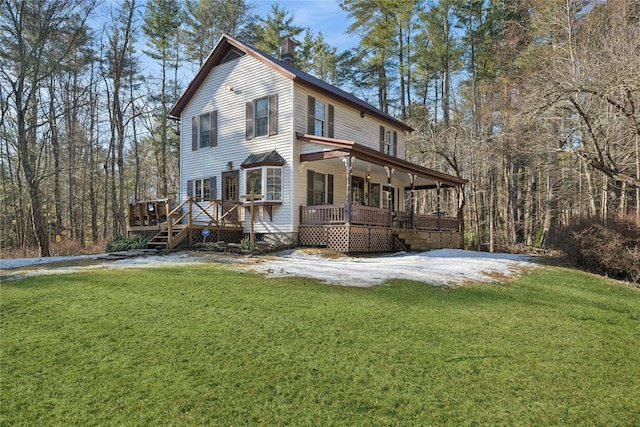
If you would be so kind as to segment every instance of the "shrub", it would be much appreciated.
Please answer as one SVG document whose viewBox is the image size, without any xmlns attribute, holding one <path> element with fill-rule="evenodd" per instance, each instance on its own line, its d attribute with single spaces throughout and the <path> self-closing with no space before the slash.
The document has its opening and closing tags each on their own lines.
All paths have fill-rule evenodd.
<svg viewBox="0 0 640 427">
<path fill-rule="evenodd" d="M 563 252 L 570 261 L 593 272 L 615 278 L 640 283 L 640 226 L 630 217 L 625 219 L 608 219 L 606 224 L 598 219 L 584 218 L 575 223 L 568 226 L 557 228 L 550 236 L 550 244 Z"/>
<path fill-rule="evenodd" d="M 139 236 L 126 237 L 122 236 L 117 236 L 114 240 L 108 243 L 106 248 L 107 252 L 128 251 L 126 250 L 145 248 L 148 240 L 143 238 Z"/>
</svg>

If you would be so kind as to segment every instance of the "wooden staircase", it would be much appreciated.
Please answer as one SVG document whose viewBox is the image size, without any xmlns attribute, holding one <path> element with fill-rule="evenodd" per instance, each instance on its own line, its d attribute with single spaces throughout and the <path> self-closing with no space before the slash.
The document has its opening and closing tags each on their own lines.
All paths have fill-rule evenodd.
<svg viewBox="0 0 640 427">
<path fill-rule="evenodd" d="M 399 240 L 411 251 L 420 251 L 444 248 L 460 248 L 460 238 L 459 233 L 451 231 L 417 230 L 411 229 L 396 229 L 394 233 Z"/>
<path fill-rule="evenodd" d="M 186 225 L 174 224 L 170 232 L 168 227 L 164 228 L 147 243 L 147 248 L 152 249 L 173 249 L 189 235 L 189 227 Z"/>
</svg>

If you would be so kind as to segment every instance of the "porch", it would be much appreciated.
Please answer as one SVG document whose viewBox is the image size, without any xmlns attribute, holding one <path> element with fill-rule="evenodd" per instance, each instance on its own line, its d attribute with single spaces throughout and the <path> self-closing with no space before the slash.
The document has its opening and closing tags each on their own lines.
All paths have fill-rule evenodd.
<svg viewBox="0 0 640 427">
<path fill-rule="evenodd" d="M 415 214 L 399 211 L 392 211 L 388 209 L 359 205 L 351 205 L 346 207 L 342 205 L 323 205 L 319 206 L 300 206 L 300 226 L 317 225 L 331 225 L 342 224 L 361 225 L 377 227 L 389 227 L 394 228 L 439 231 L 458 231 L 458 218 L 441 215 L 433 215 Z M 349 215 L 345 214 L 349 208 Z"/>
<path fill-rule="evenodd" d="M 414 214 L 386 209 L 357 205 L 326 205 L 322 206 L 300 206 L 299 244 L 305 246 L 318 246 L 341 252 L 384 252 L 406 250 L 423 250 L 443 248 L 459 248 L 461 242 L 457 218 L 437 215 Z"/>
<path fill-rule="evenodd" d="M 460 235 L 458 217 L 445 216 L 442 206 L 441 190 L 452 189 L 460 194 L 460 188 L 468 181 L 399 158 L 397 150 L 384 146 L 383 130 L 381 126 L 380 139 L 380 151 L 356 142 L 306 134 L 296 134 L 300 145 L 300 162 L 307 175 L 307 204 L 300 207 L 299 243 L 303 245 L 322 246 L 345 252 L 368 252 L 460 247 Z M 418 192 L 434 192 L 435 196 L 431 205 L 418 204 Z"/>
</svg>

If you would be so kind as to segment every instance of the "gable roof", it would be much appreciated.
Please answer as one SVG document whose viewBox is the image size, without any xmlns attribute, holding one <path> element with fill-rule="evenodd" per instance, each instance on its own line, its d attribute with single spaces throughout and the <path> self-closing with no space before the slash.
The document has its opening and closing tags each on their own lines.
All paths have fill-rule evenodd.
<svg viewBox="0 0 640 427">
<path fill-rule="evenodd" d="M 396 126 L 406 131 L 414 131 L 411 127 L 406 124 L 353 95 L 299 70 L 294 67 L 267 54 L 247 44 L 241 42 L 227 35 L 223 35 L 202 66 L 196 74 L 184 92 L 169 112 L 169 116 L 176 119 L 180 118 L 181 113 L 214 67 L 224 61 L 228 52 L 234 48 L 256 59 L 279 73 L 283 76 L 295 82 L 320 92 L 331 98 L 336 99 L 364 112 Z"/>
</svg>

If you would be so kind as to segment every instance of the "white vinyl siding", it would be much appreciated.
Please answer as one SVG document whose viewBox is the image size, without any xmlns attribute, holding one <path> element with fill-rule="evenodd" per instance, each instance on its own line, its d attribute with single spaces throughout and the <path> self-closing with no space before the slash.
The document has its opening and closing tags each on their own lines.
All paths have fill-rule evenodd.
<svg viewBox="0 0 640 427">
<path fill-rule="evenodd" d="M 295 126 L 296 132 L 303 134 L 309 134 L 309 96 L 314 97 L 316 101 L 321 102 L 327 105 L 331 104 L 334 110 L 333 131 L 333 138 L 352 141 L 379 151 L 379 128 L 382 124 L 386 128 L 397 132 L 397 157 L 404 159 L 405 151 L 404 130 L 393 126 L 392 124 L 379 119 L 368 113 L 361 117 L 360 110 L 339 102 L 335 99 L 327 97 L 319 92 L 314 91 L 298 85 L 295 91 Z"/>
<path fill-rule="evenodd" d="M 256 215 L 255 229 L 256 233 L 283 232 L 294 231 L 292 227 L 292 193 L 290 189 L 294 165 L 299 163 L 294 157 L 292 119 L 292 82 L 275 71 L 250 56 L 246 55 L 238 59 L 214 67 L 184 110 L 181 122 L 181 182 L 180 192 L 182 201 L 186 199 L 187 191 L 187 181 L 204 176 L 217 176 L 218 185 L 222 185 L 221 173 L 227 171 L 227 163 L 232 162 L 236 171 L 245 159 L 252 153 L 263 153 L 275 150 L 285 159 L 286 163 L 281 169 L 282 191 L 282 205 L 273 208 L 273 217 Z M 245 140 L 246 112 L 246 103 L 273 95 L 277 95 L 278 110 L 276 117 L 278 134 L 249 140 Z M 213 150 L 203 150 L 191 151 L 192 142 L 191 117 L 213 110 L 217 110 L 217 148 Z M 246 187 L 245 175 L 241 170 L 239 186 L 242 192 Z M 229 85 L 236 90 L 232 91 L 225 89 L 225 85 Z M 246 232 L 249 228 L 249 222 L 245 220 Z M 218 194 L 222 195 L 222 188 L 217 188 Z"/>
</svg>

